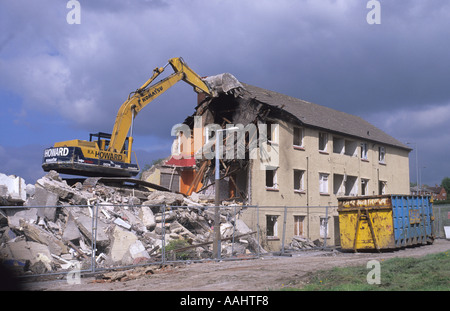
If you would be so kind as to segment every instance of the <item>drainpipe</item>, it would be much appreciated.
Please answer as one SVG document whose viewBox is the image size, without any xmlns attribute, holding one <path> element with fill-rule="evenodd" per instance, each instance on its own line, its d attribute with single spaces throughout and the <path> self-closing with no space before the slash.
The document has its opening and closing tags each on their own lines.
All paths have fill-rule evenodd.
<svg viewBox="0 0 450 311">
<path fill-rule="evenodd" d="M 310 238 L 310 227 L 309 203 L 309 165 L 309 157 L 306 157 L 307 164 L 306 173 L 306 180 L 307 184 L 306 188 L 307 200 L 307 237 Z"/>
</svg>

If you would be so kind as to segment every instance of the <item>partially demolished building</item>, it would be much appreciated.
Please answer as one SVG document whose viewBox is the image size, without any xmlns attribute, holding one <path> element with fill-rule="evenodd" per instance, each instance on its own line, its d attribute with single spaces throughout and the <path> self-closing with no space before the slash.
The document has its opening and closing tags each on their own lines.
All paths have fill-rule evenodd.
<svg viewBox="0 0 450 311">
<path fill-rule="evenodd" d="M 220 200 L 232 199 L 241 201 L 245 204 L 260 206 L 259 223 L 266 236 L 269 248 L 278 249 L 282 235 L 280 222 L 284 219 L 283 206 L 289 207 L 286 219 L 285 243 L 289 243 L 293 236 L 302 236 L 314 240 L 324 238 L 323 227 L 327 223 L 327 245 L 339 244 L 338 224 L 336 208 L 326 215 L 324 207 L 337 207 L 337 198 L 341 196 L 372 195 L 394 193 L 409 194 L 409 157 L 410 148 L 363 119 L 359 117 L 278 93 L 242 83 L 244 91 L 215 98 L 199 97 L 195 113 L 187 118 L 180 129 L 172 151 L 172 158 L 165 164 L 177 168 L 186 195 L 195 192 L 205 195 L 214 194 L 214 158 L 216 132 L 220 140 Z M 316 213 L 309 213 L 312 207 Z"/>
</svg>

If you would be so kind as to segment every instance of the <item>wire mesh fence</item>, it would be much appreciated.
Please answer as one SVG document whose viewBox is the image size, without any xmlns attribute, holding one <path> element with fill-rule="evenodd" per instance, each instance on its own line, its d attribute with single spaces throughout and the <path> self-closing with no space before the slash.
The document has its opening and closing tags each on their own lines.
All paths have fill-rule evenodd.
<svg viewBox="0 0 450 311">
<path fill-rule="evenodd" d="M 446 238 L 446 237 L 450 238 L 450 204 L 436 204 L 433 206 L 433 210 L 435 219 L 434 221 L 435 225 L 435 233 L 437 237 L 442 238 Z M 448 230 L 447 236 L 445 232 L 445 227 L 448 227 L 447 232 Z"/>
<path fill-rule="evenodd" d="M 247 206 L 237 204 L 219 207 L 220 227 L 219 239 L 215 239 L 214 228 L 216 206 L 195 205 L 185 206 L 115 204 L 104 202 L 91 201 L 86 205 L 68 205 L 25 207 L 21 206 L 8 206 L 0 207 L 0 257 L 3 264 L 12 268 L 24 276 L 35 276 L 61 274 L 90 273 L 152 265 L 164 265 L 176 263 L 198 262 L 216 260 L 232 260 L 253 259 L 269 255 L 282 255 L 307 250 L 329 249 L 340 246 L 339 218 L 336 206 Z M 450 205 L 436 205 L 434 209 L 435 221 L 435 236 L 444 237 L 444 227 L 450 225 L 449 217 Z M 215 242 L 218 252 L 214 253 Z"/>
<path fill-rule="evenodd" d="M 24 276 L 37 276 L 58 274 L 93 273 L 108 270 L 130 268 L 148 265 L 162 265 L 180 262 L 197 262 L 215 260 L 237 260 L 258 258 L 263 255 L 310 249 L 334 244 L 330 239 L 330 233 L 335 226 L 328 221 L 336 211 L 336 207 L 299 207 L 251 206 L 233 205 L 220 207 L 220 239 L 214 240 L 214 221 L 215 206 L 183 206 L 115 204 L 93 201 L 86 205 L 37 206 L 33 207 L 13 206 L 0 207 L 1 218 L 0 223 L 0 254 L 2 262 Z M 215 242 L 218 246 L 218 254 L 213 252 Z"/>
</svg>

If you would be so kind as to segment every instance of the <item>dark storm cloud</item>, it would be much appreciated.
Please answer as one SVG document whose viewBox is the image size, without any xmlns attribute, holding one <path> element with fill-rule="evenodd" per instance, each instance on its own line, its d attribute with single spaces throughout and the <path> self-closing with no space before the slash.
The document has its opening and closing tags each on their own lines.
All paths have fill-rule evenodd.
<svg viewBox="0 0 450 311">
<path fill-rule="evenodd" d="M 67 25 L 67 1 L 6 1 L 0 11 L 0 25 L 7 30 L 0 38 L 0 82 L 3 88 L 22 97 L 22 107 L 30 116 L 34 112 L 58 114 L 68 130 L 74 128 L 88 132 L 111 131 L 118 108 L 131 92 L 147 80 L 155 67 L 164 65 L 169 58 L 180 56 L 201 76 L 230 72 L 241 81 L 361 116 L 400 140 L 414 140 L 422 144 L 428 141 L 446 139 L 442 133 L 450 132 L 448 122 L 428 122 L 423 116 L 446 115 L 450 101 L 449 75 L 450 69 L 450 2 L 443 0 L 421 0 L 395 1 L 381 0 L 381 25 L 369 25 L 366 20 L 367 10 L 365 0 L 242 1 L 170 0 L 140 1 L 81 1 L 81 25 Z M 135 130 L 137 135 L 154 137 L 171 142 L 170 128 L 193 112 L 197 100 L 191 87 L 181 82 L 148 106 L 136 119 Z M 433 145 L 433 154 L 448 154 L 450 150 L 442 143 Z M 426 179 L 442 178 L 430 175 Z M 135 146 L 147 150 L 148 146 Z M 172 71 L 169 67 L 165 76 Z"/>
</svg>

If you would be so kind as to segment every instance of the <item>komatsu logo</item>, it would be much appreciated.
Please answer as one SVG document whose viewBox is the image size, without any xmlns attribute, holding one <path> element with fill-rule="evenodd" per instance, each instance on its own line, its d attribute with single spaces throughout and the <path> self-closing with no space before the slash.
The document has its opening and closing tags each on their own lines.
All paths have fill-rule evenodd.
<svg viewBox="0 0 450 311">
<path fill-rule="evenodd" d="M 144 102 L 163 91 L 163 87 L 161 86 L 157 88 L 150 93 L 149 93 L 142 97 L 142 99 Z"/>
<path fill-rule="evenodd" d="M 69 148 L 65 147 L 59 147 L 61 148 L 56 148 L 46 149 L 44 152 L 44 157 L 50 157 L 67 156 L 69 153 Z"/>
</svg>

